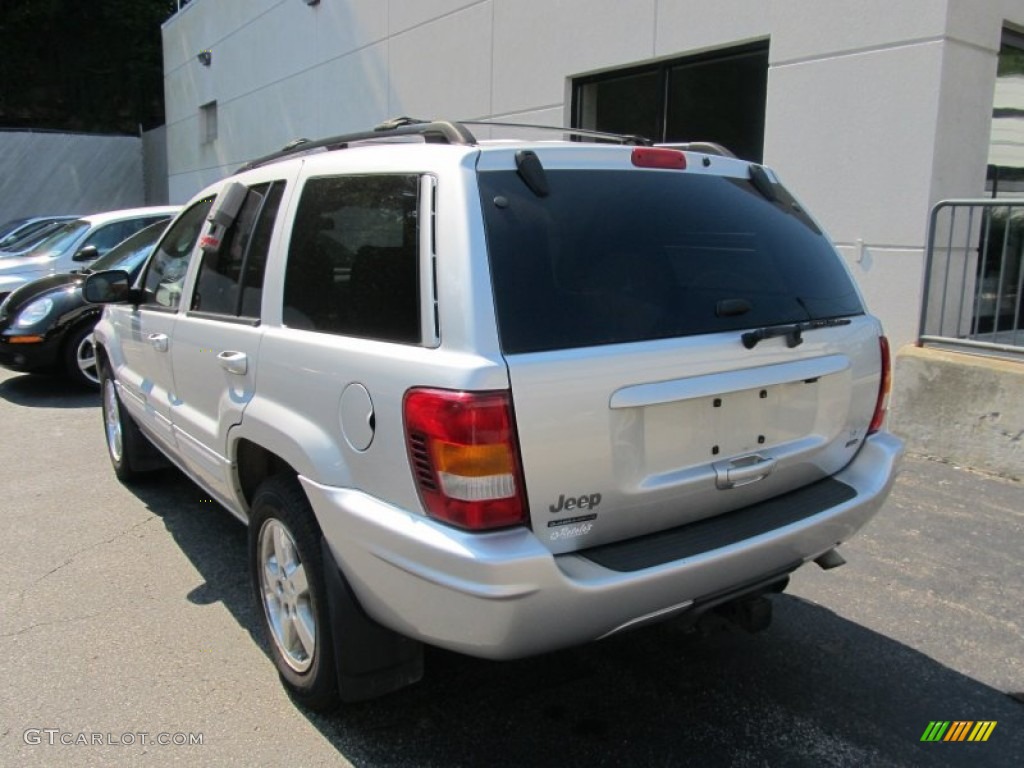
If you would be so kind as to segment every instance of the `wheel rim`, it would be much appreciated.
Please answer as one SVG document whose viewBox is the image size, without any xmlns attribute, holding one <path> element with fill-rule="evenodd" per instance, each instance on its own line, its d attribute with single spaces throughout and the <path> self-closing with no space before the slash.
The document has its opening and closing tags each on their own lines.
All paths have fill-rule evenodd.
<svg viewBox="0 0 1024 768">
<path fill-rule="evenodd" d="M 77 347 L 76 352 L 76 363 L 79 371 L 85 379 L 94 384 L 99 384 L 99 379 L 93 334 L 90 333 L 82 338 Z"/>
<path fill-rule="evenodd" d="M 264 608 L 273 640 L 285 662 L 298 674 L 308 671 L 314 657 L 316 637 L 316 621 L 305 567 L 301 560 L 290 531 L 277 518 L 265 521 L 260 531 L 258 544 L 260 584 Z"/>
<path fill-rule="evenodd" d="M 104 396 L 103 407 L 107 445 L 112 459 L 116 462 L 120 462 L 122 457 L 122 435 L 119 406 L 113 381 L 107 380 L 104 386 Z"/>
</svg>

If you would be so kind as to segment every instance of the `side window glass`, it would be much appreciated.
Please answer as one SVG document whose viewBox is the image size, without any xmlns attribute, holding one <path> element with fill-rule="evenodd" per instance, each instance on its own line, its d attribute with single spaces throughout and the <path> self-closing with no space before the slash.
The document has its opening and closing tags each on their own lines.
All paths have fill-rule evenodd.
<svg viewBox="0 0 1024 768">
<path fill-rule="evenodd" d="M 242 278 L 242 293 L 239 314 L 244 317 L 260 318 L 264 277 L 271 237 L 285 187 L 285 182 L 281 181 L 273 184 L 268 192 L 251 237 Z"/>
<path fill-rule="evenodd" d="M 310 178 L 303 190 L 295 218 L 285 273 L 283 323 L 291 327 L 386 341 L 415 344 L 421 343 L 418 254 L 418 202 L 419 178 L 416 174 Z"/>
<path fill-rule="evenodd" d="M 135 230 L 126 229 L 129 222 L 122 221 L 113 223 L 100 227 L 94 232 L 83 242 L 82 247 L 93 246 L 97 249 L 98 255 L 103 255 L 112 248 L 123 240 Z"/>
<path fill-rule="evenodd" d="M 285 183 L 260 184 L 249 190 L 234 222 L 228 230 L 218 251 L 202 253 L 202 260 L 191 307 L 193 311 L 259 319 L 264 274 L 270 240 Z"/>
<path fill-rule="evenodd" d="M 213 202 L 211 198 L 201 201 L 182 213 L 165 234 L 151 256 L 142 281 L 145 303 L 175 310 L 179 304 L 184 279 L 194 248 Z"/>
</svg>

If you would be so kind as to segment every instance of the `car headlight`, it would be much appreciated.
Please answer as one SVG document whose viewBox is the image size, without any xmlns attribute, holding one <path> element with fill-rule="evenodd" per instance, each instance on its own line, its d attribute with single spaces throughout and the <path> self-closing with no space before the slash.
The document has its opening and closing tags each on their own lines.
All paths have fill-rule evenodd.
<svg viewBox="0 0 1024 768">
<path fill-rule="evenodd" d="M 26 328 L 35 325 L 45 319 L 52 311 L 54 307 L 54 301 L 50 298 L 41 298 L 32 302 L 23 308 L 18 314 L 13 324 L 17 328 Z"/>
</svg>

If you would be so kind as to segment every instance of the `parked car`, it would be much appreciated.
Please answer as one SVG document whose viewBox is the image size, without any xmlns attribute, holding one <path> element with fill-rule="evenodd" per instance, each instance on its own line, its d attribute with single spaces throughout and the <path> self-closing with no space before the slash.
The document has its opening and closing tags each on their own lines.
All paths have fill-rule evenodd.
<svg viewBox="0 0 1024 768">
<path fill-rule="evenodd" d="M 169 219 L 179 208 L 174 206 L 159 206 L 104 212 L 78 218 L 65 222 L 30 251 L 0 259 L 0 302 L 18 286 L 49 274 L 68 272 L 103 255 L 114 246 L 145 226 Z"/>
<path fill-rule="evenodd" d="M 249 527 L 249 570 L 271 656 L 285 685 L 310 708 L 374 696 L 420 679 L 423 643 L 493 660 L 522 657 L 599 639 L 672 616 L 688 621 L 722 605 L 751 629 L 765 626 L 774 593 L 806 562 L 830 569 L 844 561 L 836 550 L 876 513 L 892 485 L 904 446 L 883 428 L 889 385 L 889 348 L 835 247 L 770 169 L 723 155 L 648 145 L 477 141 L 465 123 L 396 121 L 368 132 L 303 143 L 256 162 L 201 192 L 169 227 L 137 280 L 116 269 L 88 276 L 85 297 L 110 304 L 95 330 L 107 448 L 114 471 L 126 483 L 168 458 Z"/>
<path fill-rule="evenodd" d="M 87 275 L 96 270 L 120 269 L 133 276 L 137 275 L 157 239 L 167 227 L 167 220 L 162 220 L 139 231 L 82 270 L 69 273 L 59 273 L 22 285 L 0 302 L 0 365 L 19 372 L 63 373 L 82 385 L 98 388 L 99 380 L 92 338 L 92 332 L 103 308 L 85 301 L 81 289 Z"/>
<path fill-rule="evenodd" d="M 0 251 L 6 252 L 20 250 L 20 243 L 28 242 L 35 238 L 39 233 L 48 231 L 56 227 L 59 223 L 77 218 L 77 216 L 53 216 L 33 217 L 14 220 L 0 227 Z"/>
</svg>

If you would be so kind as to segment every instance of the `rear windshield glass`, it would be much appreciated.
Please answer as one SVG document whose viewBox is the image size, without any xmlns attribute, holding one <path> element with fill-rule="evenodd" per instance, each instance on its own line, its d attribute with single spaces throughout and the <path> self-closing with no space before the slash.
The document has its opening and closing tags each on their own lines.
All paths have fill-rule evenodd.
<svg viewBox="0 0 1024 768">
<path fill-rule="evenodd" d="M 778 201 L 770 201 L 745 180 L 673 172 L 548 170 L 549 196 L 537 197 L 513 171 L 489 171 L 478 174 L 502 347 L 509 354 L 600 345 L 728 331 L 860 314 L 864 311 L 850 278 L 830 244 L 779 185 L 774 185 Z"/>
</svg>

